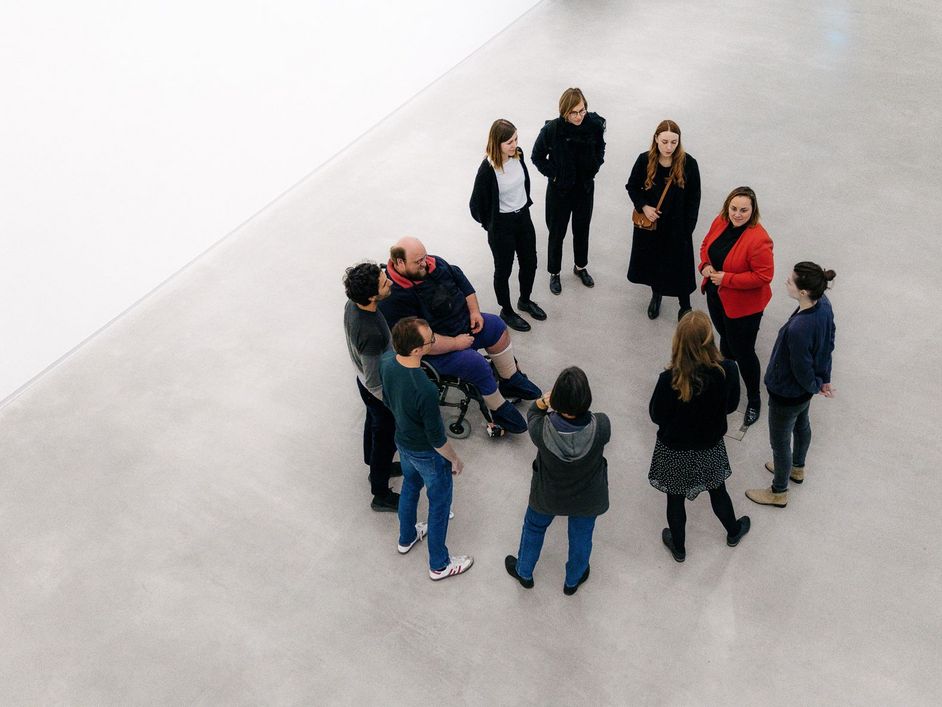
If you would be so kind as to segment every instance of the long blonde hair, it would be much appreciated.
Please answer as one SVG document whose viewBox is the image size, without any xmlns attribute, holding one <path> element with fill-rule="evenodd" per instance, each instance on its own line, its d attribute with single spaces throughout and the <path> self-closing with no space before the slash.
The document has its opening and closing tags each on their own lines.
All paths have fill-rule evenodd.
<svg viewBox="0 0 942 707">
<path fill-rule="evenodd" d="M 678 392 L 679 399 L 684 402 L 690 401 L 695 394 L 699 394 L 702 390 L 704 369 L 713 368 L 723 369 L 721 364 L 723 357 L 715 345 L 711 320 L 703 311 L 695 310 L 683 316 L 676 327 L 672 343 L 671 363 L 668 369 L 671 373 L 671 387 Z"/>
<path fill-rule="evenodd" d="M 660 122 L 656 128 L 648 154 L 648 161 L 644 189 L 650 189 L 653 184 L 660 155 L 657 144 L 658 135 L 666 131 L 676 133 L 678 137 L 678 145 L 672 156 L 672 161 L 670 174 L 673 184 L 681 188 L 685 187 L 685 164 L 686 154 L 682 145 L 681 132 L 676 122 L 667 119 Z"/>
</svg>

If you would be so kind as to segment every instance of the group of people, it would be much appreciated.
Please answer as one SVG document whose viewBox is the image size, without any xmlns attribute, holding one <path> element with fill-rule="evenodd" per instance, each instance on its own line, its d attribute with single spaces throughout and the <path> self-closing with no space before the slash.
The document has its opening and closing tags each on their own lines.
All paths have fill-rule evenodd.
<svg viewBox="0 0 942 707">
<path fill-rule="evenodd" d="M 398 512 L 400 554 L 428 536 L 429 574 L 433 581 L 464 572 L 474 563 L 471 555 L 451 555 L 445 543 L 452 495 L 452 476 L 461 473 L 464 464 L 447 439 L 439 410 L 439 391 L 420 366 L 426 357 L 440 373 L 469 381 L 478 388 L 495 424 L 513 435 L 528 432 L 537 450 L 518 554 L 505 557 L 506 572 L 529 589 L 547 527 L 557 515 L 568 516 L 570 545 L 563 592 L 573 594 L 588 577 L 594 522 L 609 506 L 607 464 L 603 451 L 612 433 L 608 416 L 591 410 L 591 388 L 585 372 L 573 365 L 563 370 L 547 393 L 534 384 L 518 365 L 508 329 L 527 331 L 531 328 L 517 310 L 543 321 L 547 315 L 531 298 L 537 263 L 535 230 L 529 215 L 531 185 L 514 125 L 498 119 L 491 127 L 470 202 L 471 215 L 486 229 L 494 263 L 494 290 L 501 309 L 499 317 L 481 311 L 475 290 L 459 267 L 429 253 L 417 238 L 402 238 L 392 247 L 385 268 L 367 261 L 347 269 L 344 279 L 347 298 L 344 320 L 347 344 L 367 413 L 364 431 L 364 462 L 369 465 L 373 510 Z M 677 562 L 685 561 L 685 503 L 706 490 L 732 548 L 750 531 L 750 517 L 737 517 L 724 482 L 732 474 L 724 442 L 728 415 L 740 405 L 740 375 L 746 387 L 745 426 L 760 418 L 760 367 L 755 344 L 763 311 L 770 300 L 774 264 L 771 238 L 760 224 L 756 194 L 748 186 L 732 189 L 704 237 L 695 267 L 692 240 L 701 201 L 698 163 L 682 148 L 680 128 L 671 120 L 659 122 L 648 151 L 638 156 L 627 182 L 634 226 L 628 280 L 651 287 L 648 317 L 658 318 L 663 296 L 679 298 L 678 316 L 669 365 L 658 377 L 648 411 L 658 430 L 648 478 L 667 498 L 667 524 L 661 539 Z M 811 434 L 808 410 L 813 395 L 833 396 L 830 380 L 835 326 L 826 290 L 835 273 L 806 260 L 795 265 L 786 280 L 787 292 L 799 304 L 778 334 L 764 378 L 768 396 L 772 484 L 745 492 L 757 504 L 786 507 L 790 482 L 802 483 Z M 562 246 L 571 217 L 575 274 L 587 288 L 595 285 L 587 269 L 594 177 L 604 160 L 604 118 L 589 112 L 582 91 L 571 87 L 560 97 L 558 118 L 547 122 L 534 145 L 533 161 L 548 180 L 546 203 L 551 293 L 559 295 Z M 709 315 L 691 307 L 690 295 L 696 287 L 694 270 L 699 272 Z M 514 310 L 508 286 L 516 255 L 521 295 Z M 423 485 L 429 501 L 428 522 L 417 521 L 416 505 Z M 400 495 L 389 489 L 389 478 L 403 476 Z M 531 401 L 525 420 L 513 403 L 517 400 Z"/>
</svg>

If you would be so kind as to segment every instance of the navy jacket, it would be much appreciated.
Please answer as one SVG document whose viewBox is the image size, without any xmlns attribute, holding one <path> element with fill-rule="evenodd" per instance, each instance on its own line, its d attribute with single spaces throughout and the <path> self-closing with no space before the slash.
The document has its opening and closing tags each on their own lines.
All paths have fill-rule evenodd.
<svg viewBox="0 0 942 707">
<path fill-rule="evenodd" d="M 797 309 L 779 331 L 767 369 L 764 381 L 770 393 L 783 398 L 799 398 L 806 395 L 819 393 L 822 385 L 830 382 L 832 361 L 836 330 L 831 305 L 826 295 L 822 295 L 815 305 L 805 310 Z"/>
<path fill-rule="evenodd" d="M 387 274 L 392 282 L 391 295 L 378 304 L 390 328 L 401 319 L 408 316 L 416 316 L 427 320 L 433 332 L 449 336 L 470 332 L 470 314 L 465 297 L 476 292 L 459 267 L 450 265 L 442 257 L 428 255 L 429 272 L 425 281 L 413 282 L 396 273 L 390 261 L 387 265 Z"/>
<path fill-rule="evenodd" d="M 496 220 L 499 213 L 499 187 L 496 174 L 493 166 L 486 157 L 479 166 L 469 204 L 471 215 L 485 230 L 490 231 L 492 225 Z M 530 196 L 530 180 L 522 149 L 518 147 L 517 152 L 525 177 L 525 190 L 527 201 L 524 209 L 534 204 Z"/>
</svg>

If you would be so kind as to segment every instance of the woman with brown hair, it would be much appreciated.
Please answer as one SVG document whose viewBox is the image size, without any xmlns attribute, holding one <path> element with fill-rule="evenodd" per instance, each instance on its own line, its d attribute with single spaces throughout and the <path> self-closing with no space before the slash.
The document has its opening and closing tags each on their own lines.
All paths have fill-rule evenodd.
<svg viewBox="0 0 942 707">
<path fill-rule="evenodd" d="M 713 329 L 707 314 L 694 310 L 680 320 L 674 333 L 670 366 L 660 374 L 649 405 L 650 418 L 659 426 L 648 478 L 653 487 L 667 494 L 667 527 L 662 532 L 662 540 L 678 563 L 685 561 L 685 499 L 693 500 L 704 490 L 708 491 L 714 512 L 727 531 L 727 545 L 734 548 L 751 527 L 748 515 L 737 520 L 725 483 L 731 471 L 723 437 L 727 430 L 727 415 L 738 407 L 739 385 L 737 367 L 733 361 L 725 360 L 714 344 Z"/>
<path fill-rule="evenodd" d="M 720 212 L 714 220 L 701 245 L 699 271 L 704 278 L 700 289 L 705 292 L 710 316 L 720 337 L 720 349 L 725 357 L 736 361 L 746 387 L 747 401 L 744 424 L 751 425 L 759 419 L 761 406 L 760 389 L 760 366 L 755 346 L 763 312 L 771 298 L 770 283 L 774 274 L 773 242 L 760 222 L 756 193 L 749 186 L 740 186 L 729 193 Z"/>
<path fill-rule="evenodd" d="M 486 147 L 486 155 L 478 169 L 469 205 L 472 217 L 486 230 L 495 268 L 493 281 L 496 297 L 501 309 L 500 316 L 509 327 L 518 331 L 528 331 L 532 327 L 514 309 L 511 303 L 509 284 L 515 252 L 519 263 L 518 275 L 520 294 L 517 307 L 539 321 L 546 320 L 546 313 L 530 299 L 537 266 L 535 230 L 530 215 L 530 182 L 522 151 L 517 144 L 518 136 L 516 126 L 504 119 L 497 119 L 491 126 Z"/>
<path fill-rule="evenodd" d="M 673 120 L 663 120 L 656 127 L 649 149 L 638 156 L 625 185 L 634 209 L 645 216 L 654 226 L 654 231 L 634 226 L 627 277 L 629 281 L 650 286 L 652 294 L 647 313 L 651 320 L 659 316 L 662 296 L 678 297 L 679 303 L 678 320 L 691 309 L 690 294 L 696 289 L 692 235 L 697 222 L 701 195 L 700 176 L 697 161 L 683 149 L 680 127 Z"/>
<path fill-rule="evenodd" d="M 606 124 L 604 119 L 596 113 L 587 111 L 588 104 L 580 88 L 569 88 L 564 91 L 559 100 L 559 117 L 546 122 L 539 134 L 533 148 L 532 159 L 541 174 L 548 178 L 546 197 L 546 222 L 549 233 L 547 270 L 550 274 L 550 291 L 558 296 L 562 289 L 560 279 L 563 241 L 572 218 L 574 272 L 586 287 L 594 287 L 594 280 L 587 271 L 589 228 L 593 209 L 594 193 L 594 179 L 604 161 L 605 148 L 604 133 Z"/>
</svg>

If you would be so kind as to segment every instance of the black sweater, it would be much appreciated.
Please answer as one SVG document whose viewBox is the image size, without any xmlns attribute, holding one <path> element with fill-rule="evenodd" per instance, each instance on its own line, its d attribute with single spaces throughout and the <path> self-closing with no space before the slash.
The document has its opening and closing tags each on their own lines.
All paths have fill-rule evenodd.
<svg viewBox="0 0 942 707">
<path fill-rule="evenodd" d="M 738 407 L 740 395 L 739 375 L 736 363 L 730 360 L 723 360 L 723 371 L 711 367 L 704 371 L 702 389 L 694 394 L 689 402 L 681 401 L 676 390 L 671 387 L 671 370 L 664 371 L 660 375 L 649 405 L 650 418 L 659 426 L 657 435 L 661 442 L 672 449 L 679 450 L 708 449 L 716 445 L 727 431 L 727 415 Z"/>
<path fill-rule="evenodd" d="M 605 119 L 595 113 L 589 112 L 579 126 L 574 126 L 560 117 L 546 122 L 535 142 L 531 157 L 534 164 L 556 189 L 567 191 L 579 185 L 588 189 L 604 161 L 605 149 L 604 133 L 606 125 Z"/>
<path fill-rule="evenodd" d="M 479 166 L 469 204 L 471 215 L 485 230 L 490 231 L 492 225 L 496 220 L 499 213 L 499 185 L 495 171 L 489 159 L 485 158 Z M 526 208 L 534 203 L 530 197 L 530 180 L 522 149 L 518 147 L 517 152 L 525 177 L 525 190 L 527 199 Z"/>
</svg>

